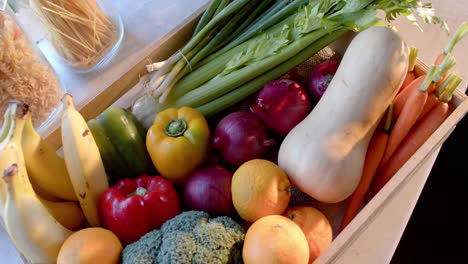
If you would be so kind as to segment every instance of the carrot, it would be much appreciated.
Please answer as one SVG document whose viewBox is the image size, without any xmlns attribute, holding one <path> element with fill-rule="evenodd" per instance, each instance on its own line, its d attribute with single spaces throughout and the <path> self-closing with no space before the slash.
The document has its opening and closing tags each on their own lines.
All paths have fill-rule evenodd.
<svg viewBox="0 0 468 264">
<path fill-rule="evenodd" d="M 418 118 L 419 119 L 421 118 L 431 110 L 437 103 L 439 99 L 435 93 L 432 93 L 428 94 L 428 95 L 422 111 Z"/>
<path fill-rule="evenodd" d="M 401 110 L 401 112 L 397 119 L 391 132 L 389 136 L 387 147 L 383 156 L 380 167 L 386 163 L 401 142 L 407 134 L 411 128 L 417 120 L 423 110 L 426 101 L 428 96 L 427 90 L 432 82 L 432 77 L 436 72 L 437 69 L 436 66 L 432 66 L 429 72 L 421 85 L 418 89 L 413 89 L 409 91 L 409 94 L 407 99 Z"/>
<path fill-rule="evenodd" d="M 408 71 L 402 84 L 400 88 L 398 93 L 399 93 L 405 88 L 415 79 L 416 79 L 416 74 L 414 70 L 419 49 L 415 47 L 411 47 L 410 52 L 409 58 L 409 62 Z"/>
<path fill-rule="evenodd" d="M 376 130 L 371 139 L 367 150 L 365 160 L 364 162 L 362 175 L 359 183 L 352 195 L 349 197 L 340 228 L 340 232 L 351 222 L 358 213 L 368 191 L 373 178 L 376 172 L 381 159 L 382 158 L 387 144 L 388 136 L 391 124 L 394 105 L 392 103 L 387 110 L 387 118 L 382 120 L 384 125 L 380 125 L 378 130 Z"/>
<path fill-rule="evenodd" d="M 445 51 L 441 53 L 436 57 L 436 58 L 434 62 L 434 65 L 440 65 L 444 59 L 446 55 Z"/>
<path fill-rule="evenodd" d="M 421 86 L 423 82 L 426 77 L 426 75 L 425 74 L 418 77 L 401 91 L 401 92 L 397 94 L 393 101 L 394 107 L 393 120 L 395 121 L 398 117 L 400 115 L 401 111 L 407 100 L 411 91 L 417 89 Z"/>
<path fill-rule="evenodd" d="M 406 75 L 404 80 L 400 88 L 399 89 L 398 93 L 401 93 L 410 83 L 416 79 L 416 77 L 414 71 L 408 71 Z"/>
<path fill-rule="evenodd" d="M 451 99 L 453 93 L 461 81 L 461 78 L 456 78 L 441 96 L 437 104 L 421 119 L 416 123 L 394 153 L 394 154 L 377 174 L 374 179 L 371 185 L 371 197 L 375 196 L 381 189 L 424 143 L 445 120 L 451 112 L 448 103 Z"/>
<path fill-rule="evenodd" d="M 439 82 L 442 78 L 444 74 L 445 74 L 454 66 L 456 62 L 454 57 L 450 54 L 446 54 L 439 65 L 434 65 L 430 68 L 434 68 L 434 72 L 433 76 L 430 76 L 431 82 L 426 90 L 428 94 L 434 92 L 437 87 L 435 87 L 435 83 Z M 411 90 L 418 89 L 425 79 L 428 78 L 427 74 L 420 76 L 413 81 L 410 85 L 401 92 L 394 98 L 393 102 L 395 106 L 393 118 L 394 122 L 398 118 L 408 98 L 412 92 Z"/>
<path fill-rule="evenodd" d="M 422 112 L 419 118 L 421 118 L 427 113 L 436 105 L 439 100 L 439 98 L 444 91 L 453 80 L 457 77 L 457 73 L 451 73 L 450 76 L 449 74 L 435 92 L 428 94 L 428 97 L 425 104 Z"/>
</svg>

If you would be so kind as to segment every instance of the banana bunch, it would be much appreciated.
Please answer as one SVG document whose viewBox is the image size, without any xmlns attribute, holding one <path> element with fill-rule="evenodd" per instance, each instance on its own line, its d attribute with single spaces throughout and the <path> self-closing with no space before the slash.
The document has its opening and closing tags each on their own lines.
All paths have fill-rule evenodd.
<svg viewBox="0 0 468 264">
<path fill-rule="evenodd" d="M 42 138 L 33 127 L 31 113 L 26 104 L 16 101 L 11 101 L 4 115 L 4 122 L 0 129 L 0 172 L 4 173 L 0 175 L 0 216 L 6 230 L 17 249 L 31 263 L 55 263 L 58 254 L 63 243 L 74 231 L 87 226 L 101 226 L 101 221 L 99 211 L 99 199 L 102 193 L 109 188 L 108 182 L 99 150 L 86 122 L 80 113 L 76 110 L 71 96 L 67 93 L 62 99 L 64 110 L 62 117 L 62 146 L 64 154 L 63 159 L 56 153 L 55 149 Z"/>
<path fill-rule="evenodd" d="M 92 226 L 101 226 L 101 222 L 99 210 L 99 201 L 101 194 L 109 188 L 108 180 L 97 144 L 85 120 L 75 107 L 71 94 L 65 94 L 62 99 L 64 111 L 62 115 L 61 124 L 62 145 L 66 167 L 68 171 L 74 190 L 87 221 Z"/>
<path fill-rule="evenodd" d="M 47 202 L 36 194 L 31 183 L 26 167 L 22 143 L 24 129 L 30 114 L 27 105 L 11 101 L 5 114 L 5 120 L 0 132 L 0 169 L 2 173 L 0 181 L 0 207 L 4 226 L 10 238 L 20 253 L 31 263 L 55 263 L 57 257 L 62 244 L 74 231 L 64 226 L 56 216 L 61 215 L 70 217 L 74 214 L 82 214 L 81 210 L 77 210 L 76 202 Z"/>
<path fill-rule="evenodd" d="M 42 138 L 35 129 L 32 122 L 32 113 L 25 116 L 25 122 L 22 134 L 21 143 L 25 162 L 26 170 L 34 190 L 41 200 L 60 224 L 71 230 L 77 230 L 86 224 L 86 220 L 77 199 L 64 160 L 58 155 L 53 146 Z M 5 115 L 6 124 L 5 131 L 13 126 L 9 124 L 13 116 L 7 111 Z M 12 110 L 18 104 L 11 104 Z"/>
</svg>

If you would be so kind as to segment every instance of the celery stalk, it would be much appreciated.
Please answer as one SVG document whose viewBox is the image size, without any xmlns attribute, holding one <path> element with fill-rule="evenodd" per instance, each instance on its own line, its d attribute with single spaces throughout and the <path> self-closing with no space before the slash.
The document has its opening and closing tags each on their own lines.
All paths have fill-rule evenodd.
<svg viewBox="0 0 468 264">
<path fill-rule="evenodd" d="M 209 117 L 232 106 L 256 92 L 260 89 L 267 83 L 284 75 L 290 70 L 309 58 L 338 38 L 348 30 L 344 29 L 340 29 L 322 37 L 294 56 L 271 70 L 256 78 L 240 86 L 234 90 L 207 103 L 196 108 L 198 110 L 206 116 Z"/>
<path fill-rule="evenodd" d="M 311 43 L 313 43 L 328 33 L 328 31 L 324 29 L 319 29 L 291 43 L 281 50 L 280 50 L 278 54 L 246 66 L 226 75 L 219 75 L 205 84 L 187 93 L 175 101 L 175 106 L 181 106 L 185 105 L 195 107 L 202 105 L 234 89 L 238 86 L 264 73 L 274 67 L 289 59 L 300 52 Z"/>
<path fill-rule="evenodd" d="M 229 60 L 237 54 L 247 49 L 251 41 L 253 41 L 261 37 L 258 36 L 248 41 L 250 42 L 245 42 L 229 50 L 222 54 L 214 60 L 205 63 L 201 62 L 200 66 L 196 67 L 194 71 L 189 74 L 185 76 L 176 83 L 171 93 L 168 98 L 175 99 L 194 89 L 199 86 L 213 78 L 218 74 L 222 72 Z M 283 23 L 276 25 L 265 32 L 265 34 L 276 34 L 281 32 L 283 25 L 290 23 L 294 20 L 294 16 L 289 16 Z"/>
</svg>

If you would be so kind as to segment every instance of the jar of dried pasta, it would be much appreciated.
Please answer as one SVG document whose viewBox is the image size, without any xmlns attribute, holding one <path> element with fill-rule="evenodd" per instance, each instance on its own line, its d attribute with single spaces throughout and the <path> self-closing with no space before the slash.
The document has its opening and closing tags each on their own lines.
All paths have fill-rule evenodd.
<svg viewBox="0 0 468 264">
<path fill-rule="evenodd" d="M 54 59 L 75 71 L 82 73 L 86 73 L 100 68 L 108 63 L 117 52 L 123 39 L 124 31 L 123 23 L 117 8 L 118 1 L 111 0 L 20 0 L 28 3 L 29 7 L 36 17 L 47 31 L 45 42 L 52 47 L 51 52 Z"/>
<path fill-rule="evenodd" d="M 9 100 L 21 100 L 28 104 L 32 113 L 33 124 L 39 130 L 52 122 L 57 116 L 60 111 L 60 100 L 64 93 L 65 89 L 53 69 L 39 49 L 34 46 L 19 25 L 10 8 L 5 11 L 0 11 L 0 123 L 3 124 L 4 114 Z"/>
</svg>

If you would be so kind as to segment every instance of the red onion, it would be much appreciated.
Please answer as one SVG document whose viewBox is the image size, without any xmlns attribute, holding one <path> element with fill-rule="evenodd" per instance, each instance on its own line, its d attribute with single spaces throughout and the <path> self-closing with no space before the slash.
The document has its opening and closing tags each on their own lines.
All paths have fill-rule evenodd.
<svg viewBox="0 0 468 264">
<path fill-rule="evenodd" d="M 214 139 L 214 148 L 220 153 L 223 160 L 228 164 L 236 167 L 251 159 L 261 158 L 265 155 L 266 147 L 273 145 L 275 140 L 271 139 L 268 139 L 268 133 L 264 124 L 253 114 L 249 112 L 237 111 L 229 114 L 222 118 L 215 128 Z"/>
<path fill-rule="evenodd" d="M 184 188 L 184 200 L 189 208 L 193 210 L 204 211 L 214 216 L 224 215 L 233 217 L 236 213 L 235 209 L 233 205 L 231 192 L 232 172 L 224 167 L 209 165 L 197 169 L 189 178 Z"/>
<path fill-rule="evenodd" d="M 316 65 L 311 72 L 309 76 L 309 80 L 307 88 L 312 97 L 317 101 L 321 98 L 335 74 L 338 68 L 339 64 L 338 60 L 328 60 L 323 62 Z"/>
<path fill-rule="evenodd" d="M 310 113 L 311 109 L 311 104 L 305 89 L 295 82 L 288 79 L 279 79 L 270 82 L 264 86 L 262 90 L 258 93 L 256 104 L 249 109 L 262 120 L 266 125 L 269 128 L 278 135 L 284 136 Z"/>
</svg>

